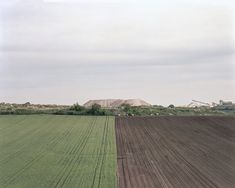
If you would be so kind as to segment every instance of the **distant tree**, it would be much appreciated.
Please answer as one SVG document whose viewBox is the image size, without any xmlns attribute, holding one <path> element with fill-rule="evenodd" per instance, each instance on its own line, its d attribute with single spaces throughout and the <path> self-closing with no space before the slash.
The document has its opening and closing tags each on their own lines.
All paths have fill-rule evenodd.
<svg viewBox="0 0 235 188">
<path fill-rule="evenodd" d="M 84 111 L 85 109 L 85 108 L 77 103 L 75 103 L 71 108 L 71 110 L 78 111 Z"/>
<path fill-rule="evenodd" d="M 123 111 L 127 113 L 130 112 L 131 108 L 131 105 L 129 104 L 122 104 L 121 107 L 123 110 Z"/>
<path fill-rule="evenodd" d="M 171 104 L 167 107 L 170 108 L 174 108 L 176 107 L 172 104 Z"/>
<path fill-rule="evenodd" d="M 93 115 L 103 115 L 103 113 L 101 109 L 101 105 L 94 103 L 96 104 L 93 104 L 90 110 L 90 113 Z"/>
<path fill-rule="evenodd" d="M 27 106 L 31 105 L 30 102 L 27 102 L 23 104 L 23 106 Z"/>
</svg>

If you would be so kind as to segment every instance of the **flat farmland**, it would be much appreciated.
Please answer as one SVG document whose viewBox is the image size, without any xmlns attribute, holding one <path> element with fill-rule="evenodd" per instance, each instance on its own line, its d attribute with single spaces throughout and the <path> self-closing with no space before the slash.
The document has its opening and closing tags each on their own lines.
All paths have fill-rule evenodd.
<svg viewBox="0 0 235 188">
<path fill-rule="evenodd" d="M 0 116 L 0 187 L 22 188 L 35 187 L 49 188 L 58 187 L 82 187 L 87 188 L 92 187 L 111 188 L 115 188 L 117 183 L 116 176 L 116 149 L 114 123 L 114 117 L 65 116 L 45 115 L 34 115 L 24 116 L 10 115 L 8 116 Z"/>
<path fill-rule="evenodd" d="M 218 187 L 225 188 L 234 187 L 235 183 L 235 117 L 169 117 L 118 117 L 115 124 L 118 161 L 118 187 L 123 188 L 152 188 L 161 187 L 165 188 L 180 187 Z"/>
</svg>

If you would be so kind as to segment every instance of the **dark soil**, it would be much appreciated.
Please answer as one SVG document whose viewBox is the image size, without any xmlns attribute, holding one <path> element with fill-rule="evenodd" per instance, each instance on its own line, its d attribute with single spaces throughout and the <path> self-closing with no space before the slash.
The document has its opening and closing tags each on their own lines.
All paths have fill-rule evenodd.
<svg viewBox="0 0 235 188">
<path fill-rule="evenodd" d="M 118 159 L 118 188 L 133 188 L 190 187 L 217 187 L 226 188 L 235 186 L 235 117 L 169 117 L 116 117 L 116 132 Z"/>
</svg>

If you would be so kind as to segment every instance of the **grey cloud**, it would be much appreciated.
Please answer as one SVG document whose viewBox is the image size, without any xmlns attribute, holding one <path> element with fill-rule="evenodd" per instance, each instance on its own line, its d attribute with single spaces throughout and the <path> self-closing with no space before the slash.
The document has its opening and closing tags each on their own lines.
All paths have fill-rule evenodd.
<svg viewBox="0 0 235 188">
<path fill-rule="evenodd" d="M 221 98 L 235 99 L 232 92 L 235 87 L 234 60 L 235 49 L 234 44 L 234 15 L 231 4 L 227 1 L 213 1 L 207 0 L 191 1 L 179 0 L 183 6 L 176 5 L 176 1 L 142 1 L 137 3 L 120 1 L 110 1 L 110 3 L 85 3 L 81 0 L 77 3 L 46 3 L 42 1 L 33 1 L 29 0 L 5 5 L 5 10 L 0 7 L 1 14 L 0 23 L 0 92 L 0 100 L 11 101 L 17 101 L 32 100 L 32 102 L 65 103 L 71 103 L 78 99 L 84 102 L 90 98 L 103 98 L 107 97 L 126 98 L 131 97 L 144 98 L 150 102 L 164 104 L 173 103 L 182 104 L 194 97 L 200 97 L 204 100 L 217 100 Z M 54 97 L 46 97 L 53 93 Z"/>
</svg>

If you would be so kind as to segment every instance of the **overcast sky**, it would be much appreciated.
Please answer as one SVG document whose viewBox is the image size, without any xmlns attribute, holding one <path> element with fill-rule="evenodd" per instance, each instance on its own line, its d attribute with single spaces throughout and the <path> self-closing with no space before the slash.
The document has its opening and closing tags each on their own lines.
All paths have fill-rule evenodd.
<svg viewBox="0 0 235 188">
<path fill-rule="evenodd" d="M 216 102 L 220 99 L 235 101 L 235 1 L 228 0 L 83 0 L 9 0 L 0 2 L 0 101 L 22 103 L 26 102 L 37 103 L 73 104 L 77 101 L 82 104 L 90 99 L 115 98 L 141 98 L 153 104 L 167 105 L 172 103 L 178 105 L 188 104 L 193 99 L 209 102 Z"/>
</svg>

